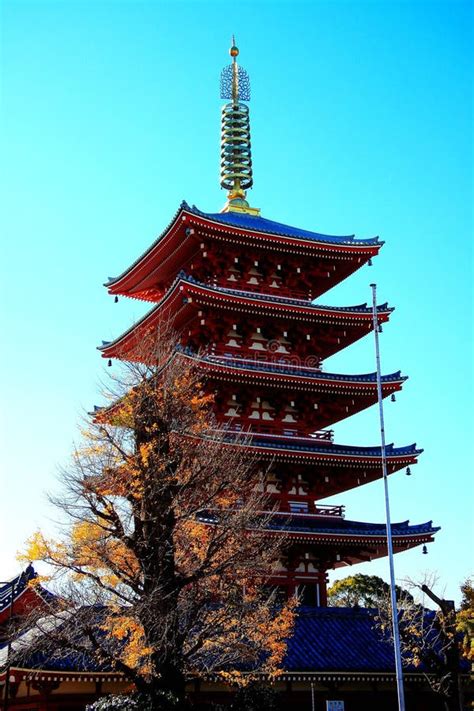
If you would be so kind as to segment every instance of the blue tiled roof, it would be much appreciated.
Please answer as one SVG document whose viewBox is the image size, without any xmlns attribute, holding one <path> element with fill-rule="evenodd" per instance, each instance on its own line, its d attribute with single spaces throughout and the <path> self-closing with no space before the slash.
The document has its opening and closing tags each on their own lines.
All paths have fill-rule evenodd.
<svg viewBox="0 0 474 711">
<path fill-rule="evenodd" d="M 332 444 L 328 446 L 326 442 L 314 439 L 314 442 L 303 441 L 297 437 L 293 438 L 265 439 L 254 435 L 252 438 L 252 446 L 265 447 L 285 450 L 296 450 L 309 453 L 318 452 L 337 455 L 372 456 L 381 457 L 381 447 L 363 447 L 347 445 Z M 387 457 L 394 457 L 408 455 L 417 455 L 422 453 L 424 449 L 417 449 L 416 443 L 407 446 L 397 448 L 392 444 L 386 445 L 386 453 Z"/>
<path fill-rule="evenodd" d="M 386 524 L 352 521 L 337 517 L 319 518 L 311 516 L 303 516 L 299 517 L 288 515 L 276 515 L 272 516 L 268 527 L 274 530 L 281 530 L 295 532 L 317 533 L 339 535 L 386 536 Z M 441 528 L 433 526 L 431 521 L 416 525 L 409 525 L 409 520 L 392 524 L 392 536 L 404 536 L 435 533 Z"/>
<path fill-rule="evenodd" d="M 142 255 L 118 277 L 108 277 L 108 281 L 103 285 L 110 286 L 126 274 L 148 253 L 162 240 L 183 209 L 194 214 L 224 225 L 234 226 L 240 229 L 258 231 L 264 233 L 296 238 L 325 243 L 358 246 L 380 246 L 384 243 L 376 237 L 364 240 L 356 239 L 354 235 L 334 236 L 318 233 L 294 227 L 258 216 L 235 213 L 207 213 L 200 210 L 195 206 L 191 206 L 184 200 L 169 224 Z"/>
<path fill-rule="evenodd" d="M 250 370 L 265 373 L 276 373 L 333 381 L 364 382 L 371 383 L 376 382 L 376 373 L 360 374 L 341 374 L 318 371 L 295 367 L 289 367 L 283 368 L 277 365 L 261 361 L 251 362 L 241 359 L 234 359 L 230 357 L 217 357 L 209 355 L 203 355 L 196 359 L 225 367 L 230 367 L 243 370 Z M 404 381 L 408 378 L 401 375 L 401 371 L 382 376 L 382 382 Z M 188 355 L 195 357 L 196 355 L 190 348 L 179 348 Z"/>
<path fill-rule="evenodd" d="M 392 645 L 382 637 L 376 626 L 377 610 L 364 608 L 336 608 L 301 608 L 297 618 L 293 636 L 289 639 L 284 668 L 290 672 L 394 672 L 395 665 Z M 403 664 L 407 671 L 422 671 L 421 667 L 415 668 L 409 664 Z"/>
<path fill-rule="evenodd" d="M 113 671 L 113 667 L 105 662 L 100 664 L 92 653 L 88 655 L 82 652 L 71 651 L 65 651 L 59 648 L 57 653 L 49 651 L 33 651 L 27 658 L 26 662 L 29 669 L 44 669 L 50 671 L 56 671 L 63 672 L 67 671 L 82 672 L 108 672 Z"/>
<path fill-rule="evenodd" d="M 242 213 L 229 212 L 225 213 L 207 213 L 200 210 L 195 206 L 189 207 L 186 202 L 181 204 L 183 208 L 192 212 L 195 214 L 219 223 L 237 227 L 243 229 L 296 238 L 315 241 L 322 242 L 356 245 L 377 245 L 382 244 L 377 237 L 364 240 L 356 240 L 354 235 L 335 236 L 323 234 L 298 228 L 261 217 Z"/>
<path fill-rule="evenodd" d="M 186 281 L 192 284 L 215 291 L 229 294 L 238 298 L 242 297 L 277 303 L 283 303 L 324 310 L 328 310 L 332 312 L 337 312 L 372 313 L 372 307 L 367 305 L 367 302 L 357 305 L 349 306 L 331 306 L 318 304 L 308 299 L 299 299 L 270 294 L 264 292 L 248 291 L 240 289 L 234 289 L 217 285 L 207 284 L 196 279 L 182 270 L 178 274 L 176 279 L 172 286 L 179 281 Z M 377 311 L 388 311 L 393 312 L 394 308 L 388 307 L 388 303 L 386 302 L 377 306 Z"/>
<path fill-rule="evenodd" d="M 345 608 L 341 607 L 325 608 L 300 607 L 298 611 L 293 636 L 289 639 L 283 667 L 286 672 L 341 673 L 374 673 L 379 672 L 394 673 L 394 660 L 392 644 L 382 636 L 376 625 L 377 610 L 365 608 Z M 23 662 L 29 668 L 63 671 L 113 671 L 108 665 L 99 666 L 94 659 L 78 653 L 62 654 L 56 660 L 51 654 L 33 653 Z M 423 667 L 417 667 L 405 662 L 404 669 L 411 672 L 423 672 Z M 461 671 L 469 671 L 469 663 L 465 660 L 461 662 Z M 434 613 L 428 610 L 427 617 L 431 618 Z"/>
<path fill-rule="evenodd" d="M 375 627 L 376 611 L 362 608 L 302 608 L 297 618 L 293 636 L 289 639 L 284 668 L 289 671 L 354 671 L 379 672 L 394 670 L 394 657 L 391 645 L 382 640 Z"/>
</svg>

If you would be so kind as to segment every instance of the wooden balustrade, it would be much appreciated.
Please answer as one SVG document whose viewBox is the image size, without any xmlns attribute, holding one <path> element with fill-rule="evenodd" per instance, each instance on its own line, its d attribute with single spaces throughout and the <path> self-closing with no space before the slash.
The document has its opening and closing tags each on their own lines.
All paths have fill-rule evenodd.
<svg viewBox="0 0 474 711">
<path fill-rule="evenodd" d="M 308 445 L 315 441 L 323 441 L 328 443 L 332 443 L 334 439 L 334 430 L 321 430 L 308 434 L 296 428 L 286 428 L 284 423 L 271 423 L 255 420 L 246 427 L 236 422 L 224 424 L 226 432 L 244 434 L 249 436 L 258 435 L 271 441 L 272 438 L 279 441 L 285 442 L 289 439 L 297 441 L 303 445 Z"/>
</svg>

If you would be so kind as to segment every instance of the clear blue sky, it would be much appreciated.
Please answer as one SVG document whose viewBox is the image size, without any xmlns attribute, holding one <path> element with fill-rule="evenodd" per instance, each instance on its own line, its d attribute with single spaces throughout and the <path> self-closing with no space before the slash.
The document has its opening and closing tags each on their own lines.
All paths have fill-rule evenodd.
<svg viewBox="0 0 474 711">
<path fill-rule="evenodd" d="M 411 376 L 397 402 L 386 406 L 388 439 L 402 445 L 415 441 L 426 450 L 410 479 L 400 473 L 391 478 L 393 519 L 419 522 L 432 519 L 443 528 L 426 557 L 418 549 L 396 557 L 397 577 L 437 570 L 448 595 L 457 597 L 457 586 L 472 569 L 472 240 L 471 51 L 472 5 L 467 2 L 225 2 L 43 1 L 2 0 L 2 256 L 1 277 L 2 401 L 1 578 L 16 572 L 15 552 L 35 526 L 52 529 L 54 516 L 43 492 L 55 487 L 57 466 L 66 463 L 82 412 L 100 401 L 101 360 L 95 346 L 117 335 L 146 310 L 145 305 L 122 298 L 116 306 L 101 285 L 108 276 L 118 274 L 145 249 L 168 222 L 183 198 L 205 210 L 218 211 L 225 200 L 218 183 L 219 122 L 219 71 L 227 61 L 230 33 L 235 32 L 252 84 L 251 112 L 255 186 L 249 198 L 267 217 L 329 234 L 380 235 L 387 242 L 378 260 L 321 298 L 322 303 L 355 304 L 370 299 L 369 282 L 377 280 L 381 300 L 387 300 L 397 308 L 382 337 L 383 371 L 401 370 Z M 376 483 L 334 498 L 347 506 L 347 517 L 376 521 L 384 520 L 382 484 Z M 376 408 L 336 426 L 336 439 L 342 443 L 377 444 L 379 440 Z M 326 362 L 326 370 L 364 373 L 374 369 L 372 339 L 366 339 Z M 388 576 L 385 560 L 351 569 Z"/>
</svg>

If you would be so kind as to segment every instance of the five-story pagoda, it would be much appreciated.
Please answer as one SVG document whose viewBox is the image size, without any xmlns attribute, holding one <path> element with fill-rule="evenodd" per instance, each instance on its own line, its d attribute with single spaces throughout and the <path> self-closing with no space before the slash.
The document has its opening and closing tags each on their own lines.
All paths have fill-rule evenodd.
<svg viewBox="0 0 474 711">
<path fill-rule="evenodd" d="M 287 596 L 299 592 L 305 604 L 326 605 L 327 570 L 385 556 L 387 549 L 385 525 L 346 520 L 343 506 L 328 506 L 321 502 L 325 498 L 382 477 L 381 447 L 349 446 L 334 443 L 331 425 L 377 402 L 376 374 L 338 374 L 322 368 L 324 360 L 369 333 L 373 327 L 372 311 L 366 304 L 343 307 L 324 306 L 315 300 L 376 256 L 383 243 L 376 238 L 360 240 L 352 236 L 329 236 L 286 225 L 265 218 L 246 201 L 246 192 L 253 184 L 249 116 L 250 87 L 247 72 L 237 64 L 238 50 L 234 43 L 230 51 L 233 61 L 221 74 L 221 98 L 229 100 L 222 108 L 221 186 L 228 190 L 228 201 L 220 213 L 205 213 L 183 202 L 168 227 L 126 271 L 106 283 L 109 293 L 152 302 L 153 308 L 124 334 L 101 347 L 103 358 L 140 359 L 142 341 L 166 322 L 180 335 L 180 356 L 191 359 L 205 374 L 208 385 L 215 393 L 215 417 L 227 430 L 227 447 L 248 447 L 261 463 L 266 489 L 277 509 L 269 525 L 269 535 L 285 534 L 286 552 L 271 582 Z M 413 526 L 406 521 L 392 525 L 393 547 L 396 552 L 432 541 L 436 529 L 429 522 Z M 387 462 L 389 474 L 415 464 L 421 451 L 413 445 L 398 448 L 387 446 Z M 405 378 L 398 371 L 381 378 L 384 398 L 401 389 Z M 388 321 L 392 310 L 384 304 L 377 306 L 378 324 Z"/>
</svg>

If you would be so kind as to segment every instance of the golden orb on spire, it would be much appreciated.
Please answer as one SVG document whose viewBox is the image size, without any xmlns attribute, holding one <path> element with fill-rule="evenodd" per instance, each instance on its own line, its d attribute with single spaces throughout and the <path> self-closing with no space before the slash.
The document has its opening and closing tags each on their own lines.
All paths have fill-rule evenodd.
<svg viewBox="0 0 474 711">
<path fill-rule="evenodd" d="M 232 39 L 232 44 L 229 50 L 229 52 L 230 56 L 234 58 L 238 56 L 239 52 L 239 50 L 235 42 L 235 37 L 233 34 Z"/>
</svg>

